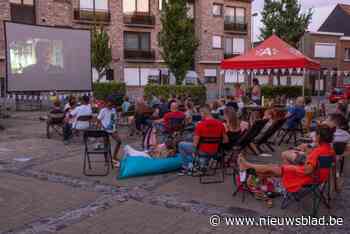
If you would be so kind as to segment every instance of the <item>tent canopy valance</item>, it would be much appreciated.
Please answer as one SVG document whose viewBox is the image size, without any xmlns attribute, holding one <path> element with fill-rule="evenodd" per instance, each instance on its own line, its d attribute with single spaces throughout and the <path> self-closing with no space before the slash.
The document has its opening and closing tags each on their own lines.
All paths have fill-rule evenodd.
<svg viewBox="0 0 350 234">
<path fill-rule="evenodd" d="M 245 54 L 232 58 L 226 59 L 221 62 L 221 69 L 228 70 L 239 70 L 268 69 L 278 69 L 299 68 L 303 68 L 311 70 L 320 70 L 320 63 L 306 56 L 296 49 L 285 42 L 276 35 L 273 35 L 267 39 L 255 48 L 253 48 Z"/>
</svg>

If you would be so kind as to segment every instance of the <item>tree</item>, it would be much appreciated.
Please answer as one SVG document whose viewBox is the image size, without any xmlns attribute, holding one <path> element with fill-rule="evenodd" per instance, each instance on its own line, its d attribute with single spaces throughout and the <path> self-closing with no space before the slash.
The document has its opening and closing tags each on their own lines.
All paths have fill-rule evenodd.
<svg viewBox="0 0 350 234">
<path fill-rule="evenodd" d="M 311 21 L 313 12 L 310 8 L 306 13 L 302 13 L 301 6 L 298 2 L 298 0 L 265 0 L 264 8 L 262 14 L 262 21 L 264 25 L 261 29 L 261 39 L 263 40 L 269 37 L 274 33 L 281 38 L 293 46 L 296 47 L 301 38 L 304 34 L 308 27 Z"/>
<path fill-rule="evenodd" d="M 193 20 L 189 18 L 187 14 L 188 10 L 186 4 L 188 0 L 168 0 L 163 2 L 161 17 L 162 29 L 159 35 L 159 43 L 161 50 L 161 55 L 168 67 L 170 71 L 176 78 L 176 82 L 178 85 L 182 84 L 188 70 L 190 70 L 193 64 L 196 49 L 200 45 L 195 35 L 195 30 Z"/>
<path fill-rule="evenodd" d="M 99 82 L 103 76 L 105 76 L 107 71 L 109 68 L 112 61 L 112 51 L 109 44 L 109 35 L 102 26 L 100 27 L 95 27 L 93 28 L 92 37 L 92 44 L 91 42 L 92 50 L 92 63 L 93 67 L 97 70 L 98 74 L 98 77 L 97 82 Z"/>
</svg>

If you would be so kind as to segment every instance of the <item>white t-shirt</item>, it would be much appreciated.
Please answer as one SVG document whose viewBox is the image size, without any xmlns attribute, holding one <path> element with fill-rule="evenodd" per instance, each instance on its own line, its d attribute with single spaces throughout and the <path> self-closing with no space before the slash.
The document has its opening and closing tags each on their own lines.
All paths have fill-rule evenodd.
<svg viewBox="0 0 350 234">
<path fill-rule="evenodd" d="M 115 124 L 116 123 L 116 119 L 117 115 L 115 108 L 110 109 L 108 108 L 103 108 L 100 112 L 97 118 L 100 120 L 103 128 L 104 129 L 109 132 L 112 132 Z"/>
<path fill-rule="evenodd" d="M 84 121 L 77 121 L 78 117 L 83 116 L 87 116 L 92 115 L 92 110 L 90 105 L 81 105 L 75 108 L 75 109 L 71 111 L 70 115 L 71 115 L 74 117 L 73 128 L 78 129 L 85 129 L 89 128 L 89 123 Z"/>
<path fill-rule="evenodd" d="M 334 138 L 333 142 L 342 142 L 346 143 L 350 142 L 350 135 L 347 131 L 340 129 L 336 129 L 335 133 L 334 134 Z"/>
</svg>

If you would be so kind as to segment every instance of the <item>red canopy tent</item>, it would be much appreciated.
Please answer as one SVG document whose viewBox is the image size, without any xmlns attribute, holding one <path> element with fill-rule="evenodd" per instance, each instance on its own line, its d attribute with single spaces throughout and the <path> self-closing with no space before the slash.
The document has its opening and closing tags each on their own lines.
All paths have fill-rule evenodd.
<svg viewBox="0 0 350 234">
<path fill-rule="evenodd" d="M 294 68 L 299 72 L 303 69 L 303 93 L 304 95 L 304 90 L 306 70 L 320 70 L 320 63 L 306 56 L 296 49 L 285 42 L 276 35 L 272 35 L 258 46 L 252 49 L 243 55 L 232 58 L 227 59 L 222 61 L 220 67 L 224 70 L 237 70 L 241 72 L 245 71 L 248 75 L 266 71 L 270 75 L 273 70 L 274 73 L 278 72 L 282 75 L 285 71 L 289 71 L 289 75 Z"/>
<path fill-rule="evenodd" d="M 243 55 L 232 58 L 226 59 L 221 62 L 221 69 L 240 70 L 266 69 L 293 68 L 299 68 L 313 70 L 320 70 L 320 63 L 304 55 L 299 51 L 285 42 L 276 35 L 272 35 L 258 46 L 250 50 L 250 51 Z"/>
</svg>

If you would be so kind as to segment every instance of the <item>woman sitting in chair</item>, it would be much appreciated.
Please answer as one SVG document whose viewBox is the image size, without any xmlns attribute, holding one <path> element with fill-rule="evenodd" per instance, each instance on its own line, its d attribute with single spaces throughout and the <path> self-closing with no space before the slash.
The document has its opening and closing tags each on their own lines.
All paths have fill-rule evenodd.
<svg viewBox="0 0 350 234">
<path fill-rule="evenodd" d="M 238 117 L 236 112 L 233 107 L 226 107 L 224 110 L 224 123 L 225 131 L 228 137 L 229 141 L 228 143 L 224 144 L 224 148 L 228 150 L 232 148 L 236 143 L 242 135 L 248 128 L 248 123 L 244 121 L 240 121 Z"/>
<path fill-rule="evenodd" d="M 323 157 L 335 156 L 335 153 L 331 145 L 333 138 L 334 131 L 330 127 L 323 125 L 318 128 L 316 136 L 317 147 L 312 150 L 307 156 L 303 165 L 281 165 L 275 164 L 265 165 L 261 165 L 248 162 L 243 156 L 240 156 L 238 160 L 238 164 L 241 171 L 251 169 L 255 170 L 257 175 L 263 177 L 281 177 L 283 187 L 289 192 L 295 192 L 299 191 L 302 187 L 311 183 L 314 181 L 313 175 L 318 165 L 318 158 Z M 321 169 L 316 176 L 318 177 L 320 182 L 324 182 L 328 177 L 330 172 L 329 169 Z"/>
</svg>

